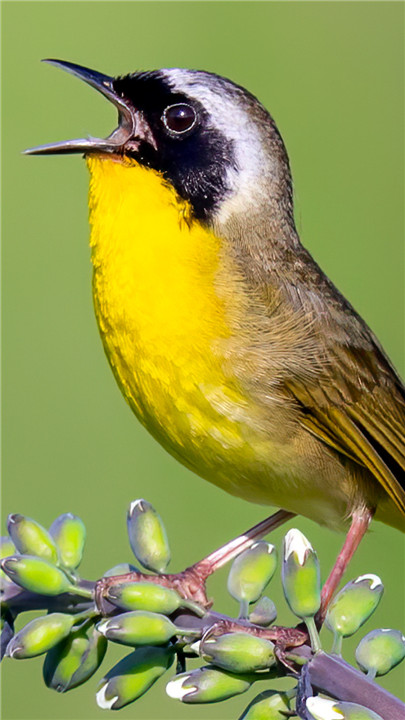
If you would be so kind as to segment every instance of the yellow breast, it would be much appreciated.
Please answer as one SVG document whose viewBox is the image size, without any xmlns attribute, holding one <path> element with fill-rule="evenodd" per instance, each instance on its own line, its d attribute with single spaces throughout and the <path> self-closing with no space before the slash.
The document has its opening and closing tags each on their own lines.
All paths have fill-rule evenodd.
<svg viewBox="0 0 405 720">
<path fill-rule="evenodd" d="M 87 160 L 91 175 L 89 198 L 95 311 L 106 353 L 122 392 L 139 419 L 164 447 L 191 469 L 229 492 L 257 502 L 268 503 L 310 515 L 316 503 L 321 503 L 339 519 L 342 515 L 342 499 L 333 497 L 333 504 L 318 483 L 320 456 L 315 441 L 300 431 L 276 398 L 271 406 L 271 392 L 266 394 L 265 410 L 259 396 L 249 390 L 261 375 L 254 362 L 255 353 L 243 353 L 250 342 L 242 334 L 250 328 L 247 293 L 224 241 L 191 217 L 189 205 L 182 201 L 160 173 L 132 161 L 104 156 L 89 156 Z M 266 357 L 272 346 L 268 339 Z M 295 492 L 299 480 L 300 493 Z M 306 448 L 304 455 L 299 443 Z"/>
<path fill-rule="evenodd" d="M 117 161 L 106 157 L 90 156 L 87 161 L 91 173 L 90 198 L 91 245 L 94 270 L 94 297 L 97 319 L 107 355 L 121 389 L 130 405 L 143 423 L 174 455 L 201 474 L 209 475 L 208 466 L 218 469 L 218 455 L 223 456 L 225 448 L 237 449 L 244 445 L 242 426 L 247 412 L 247 403 L 232 378 L 226 376 L 223 367 L 223 342 L 230 334 L 227 316 L 242 299 L 236 290 L 232 293 L 227 282 L 226 298 L 218 281 L 219 262 L 223 273 L 223 250 L 220 239 L 191 218 L 188 204 L 182 200 L 158 172 L 142 167 L 133 161 Z"/>
</svg>

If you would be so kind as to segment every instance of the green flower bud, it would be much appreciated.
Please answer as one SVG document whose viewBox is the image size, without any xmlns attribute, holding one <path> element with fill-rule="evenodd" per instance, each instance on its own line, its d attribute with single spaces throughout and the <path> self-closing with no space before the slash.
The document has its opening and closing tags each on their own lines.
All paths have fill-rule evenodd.
<svg viewBox="0 0 405 720">
<path fill-rule="evenodd" d="M 171 557 L 167 535 L 162 521 L 159 515 L 150 503 L 142 499 L 140 499 L 131 503 L 127 516 L 127 529 L 131 548 L 139 562 L 146 568 L 152 572 L 161 573 L 165 571 L 170 561 Z"/>
<path fill-rule="evenodd" d="M 11 555 L 15 554 L 16 549 L 12 541 L 8 535 L 0 537 L 0 560 Z"/>
<path fill-rule="evenodd" d="M 45 683 L 48 687 L 59 692 L 65 692 L 87 681 L 99 667 L 104 657 L 108 643 L 104 636 L 92 627 L 91 629 L 75 628 L 65 640 L 50 650 L 46 656 L 43 667 L 43 675 Z"/>
<path fill-rule="evenodd" d="M 152 612 L 142 611 L 133 611 L 115 616 L 98 624 L 97 629 L 108 639 L 122 644 L 131 646 L 148 645 L 155 645 L 166 644 L 172 637 L 178 633 L 178 629 L 166 616 Z"/>
<path fill-rule="evenodd" d="M 316 553 L 309 542 L 299 530 L 291 529 L 284 538 L 284 560 L 282 570 L 282 580 L 285 597 L 293 613 L 302 618 L 312 617 L 319 610 L 321 599 L 319 562 Z"/>
<path fill-rule="evenodd" d="M 7 656 L 19 659 L 30 658 L 45 653 L 62 640 L 70 633 L 74 620 L 74 616 L 61 613 L 54 613 L 35 619 L 27 624 L 21 631 L 16 634 L 7 646 Z"/>
<path fill-rule="evenodd" d="M 227 586 L 229 592 L 233 598 L 241 603 L 247 608 L 248 604 L 257 601 L 272 577 L 275 571 L 277 564 L 277 553 L 275 547 L 268 543 L 262 541 L 255 544 L 251 547 L 237 556 L 232 565 L 229 573 Z"/>
<path fill-rule="evenodd" d="M 115 584 L 108 589 L 106 595 L 108 600 L 118 607 L 127 610 L 144 610 L 169 615 L 185 603 L 175 590 L 150 582 L 134 582 L 130 583 Z"/>
<path fill-rule="evenodd" d="M 289 717 L 291 709 L 288 695 L 285 693 L 280 693 L 276 691 L 269 690 L 260 694 L 251 702 L 242 715 L 239 720 L 285 720 Z"/>
<path fill-rule="evenodd" d="M 25 555 L 21 556 L 12 556 L 2 560 L 0 566 L 11 580 L 25 589 L 38 594 L 52 596 L 67 592 L 72 589 L 70 582 L 64 572 L 49 562 L 38 557 Z"/>
<path fill-rule="evenodd" d="M 374 611 L 378 605 L 382 596 L 384 588 L 379 576 L 368 574 L 359 577 L 349 582 L 338 592 L 329 605 L 325 621 L 326 625 L 331 631 L 344 637 L 348 637 L 354 634 L 366 621 Z"/>
<path fill-rule="evenodd" d="M 15 554 L 16 549 L 13 543 L 8 535 L 6 536 L 0 536 L 0 560 L 7 557 Z M 0 579 L 1 583 L 8 582 L 10 581 L 6 574 L 0 569 Z"/>
<path fill-rule="evenodd" d="M 13 542 L 19 553 L 24 554 L 38 556 L 54 564 L 58 563 L 58 551 L 55 542 L 47 530 L 41 525 L 34 520 L 21 514 L 12 514 L 8 516 L 8 531 Z"/>
<path fill-rule="evenodd" d="M 146 647 L 139 648 L 116 664 L 101 681 L 96 697 L 98 705 L 103 709 L 117 710 L 134 701 L 148 690 L 153 684 L 172 665 L 174 654 L 170 648 Z"/>
<path fill-rule="evenodd" d="M 376 675 L 380 676 L 387 673 L 404 659 L 405 655 L 405 638 L 400 631 L 388 629 L 378 629 L 368 633 L 360 642 L 355 653 L 356 660 L 361 669 L 373 677 Z"/>
<path fill-rule="evenodd" d="M 166 691 L 169 697 L 180 700 L 185 703 L 208 703 L 221 701 L 242 693 L 248 690 L 252 683 L 252 679 L 215 669 L 208 666 L 191 671 L 183 673 L 176 676 L 170 681 L 166 687 Z"/>
<path fill-rule="evenodd" d="M 217 637 L 213 636 L 207 638 L 199 643 L 199 653 L 206 660 L 216 666 L 233 673 L 247 673 L 267 669 L 276 663 L 276 659 L 274 651 L 274 645 L 271 641 L 263 639 L 247 633 L 239 632 L 229 633 Z"/>
<path fill-rule="evenodd" d="M 275 621 L 277 615 L 277 611 L 276 607 L 274 603 L 271 599 L 264 595 L 259 601 L 252 611 L 249 616 L 249 620 L 251 623 L 266 627 Z"/>
<path fill-rule="evenodd" d="M 369 709 L 357 704 L 349 702 L 340 702 L 316 696 L 317 697 L 309 697 L 306 701 L 307 708 L 315 720 L 384 720 L 381 716 Z"/>
<path fill-rule="evenodd" d="M 131 572 L 139 572 L 137 568 L 133 565 L 126 563 L 122 563 L 116 565 L 108 570 L 103 574 L 103 577 L 110 577 L 127 574 Z"/>
<path fill-rule="evenodd" d="M 80 518 L 70 513 L 65 513 L 56 518 L 50 528 L 50 534 L 54 539 L 59 550 L 60 564 L 69 570 L 73 570 L 78 567 L 82 559 L 83 550 L 86 537 L 86 529 L 84 524 Z"/>
</svg>

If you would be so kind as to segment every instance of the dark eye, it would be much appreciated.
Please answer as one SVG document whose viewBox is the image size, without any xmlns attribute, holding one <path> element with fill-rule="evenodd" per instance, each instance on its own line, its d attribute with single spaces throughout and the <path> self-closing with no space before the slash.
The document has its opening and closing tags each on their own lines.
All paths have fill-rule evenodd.
<svg viewBox="0 0 405 720">
<path fill-rule="evenodd" d="M 195 125 L 197 118 L 196 112 L 192 106 L 184 103 L 180 103 L 169 106 L 164 110 L 162 118 L 164 124 L 169 131 L 176 134 L 181 134 L 190 130 Z"/>
</svg>

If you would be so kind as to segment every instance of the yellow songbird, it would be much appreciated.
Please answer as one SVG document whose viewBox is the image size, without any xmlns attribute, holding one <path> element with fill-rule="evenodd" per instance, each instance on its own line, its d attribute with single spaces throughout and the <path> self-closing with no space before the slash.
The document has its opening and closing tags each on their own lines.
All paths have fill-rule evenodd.
<svg viewBox="0 0 405 720">
<path fill-rule="evenodd" d="M 48 61 L 76 75 L 104 94 L 119 109 L 119 127 L 107 138 L 73 140 L 30 149 L 29 154 L 84 152 L 90 173 L 90 212 L 94 305 L 105 352 L 122 393 L 141 422 L 168 451 L 195 472 L 234 495 L 305 516 L 333 528 L 351 527 L 329 593 L 333 590 L 344 566 L 367 528 L 371 516 L 404 531 L 405 389 L 374 335 L 301 245 L 294 223 L 291 178 L 287 153 L 273 119 L 253 95 L 226 79 L 203 71 L 167 69 L 113 78 L 68 62 Z"/>
</svg>

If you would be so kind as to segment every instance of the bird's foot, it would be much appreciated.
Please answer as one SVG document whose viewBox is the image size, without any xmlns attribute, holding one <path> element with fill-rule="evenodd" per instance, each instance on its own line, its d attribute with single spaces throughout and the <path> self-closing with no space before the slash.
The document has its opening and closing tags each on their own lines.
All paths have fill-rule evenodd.
<svg viewBox="0 0 405 720">
<path fill-rule="evenodd" d="M 160 574 L 154 575 L 136 571 L 121 575 L 106 577 L 101 578 L 96 584 L 95 589 L 95 603 L 101 614 L 106 615 L 110 614 L 115 607 L 109 600 L 109 596 L 113 587 L 119 586 L 125 583 L 134 583 L 145 582 L 152 583 L 172 589 L 176 591 L 178 595 L 189 603 L 189 608 L 192 609 L 191 602 L 196 604 L 195 610 L 198 614 L 198 605 L 204 611 L 209 609 L 212 604 L 207 597 L 205 584 L 208 575 L 204 573 L 203 569 L 199 563 L 177 574 Z"/>
<path fill-rule="evenodd" d="M 96 584 L 95 591 L 95 602 L 101 613 L 105 615 L 111 613 L 114 607 L 109 601 L 108 594 L 112 587 L 125 583 L 150 582 L 173 589 L 186 601 L 196 603 L 205 609 L 209 609 L 212 604 L 207 598 L 206 589 L 206 580 L 211 574 L 245 550 L 269 532 L 282 524 L 295 515 L 287 511 L 281 510 L 218 549 L 193 565 L 178 574 L 162 574 L 154 575 L 136 571 L 121 575 L 101 578 Z"/>
<path fill-rule="evenodd" d="M 211 637 L 215 637 L 234 632 L 243 632 L 265 640 L 269 640 L 275 644 L 278 652 L 284 651 L 290 648 L 299 647 L 308 641 L 308 633 L 306 629 L 293 628 L 273 625 L 267 628 L 255 625 L 246 621 L 228 618 L 220 619 L 209 627 L 202 639 L 204 641 Z"/>
<path fill-rule="evenodd" d="M 209 625 L 208 629 L 202 634 L 200 645 L 203 649 L 202 654 L 204 657 L 204 644 L 214 638 L 234 633 L 243 632 L 258 638 L 270 641 L 274 644 L 274 654 L 278 662 L 282 664 L 288 671 L 296 675 L 298 671 L 296 661 L 294 654 L 294 649 L 309 643 L 308 633 L 305 627 L 303 630 L 296 628 L 292 628 L 280 626 L 274 626 L 266 628 L 252 624 L 247 621 L 228 618 L 219 618 L 218 620 Z"/>
</svg>

